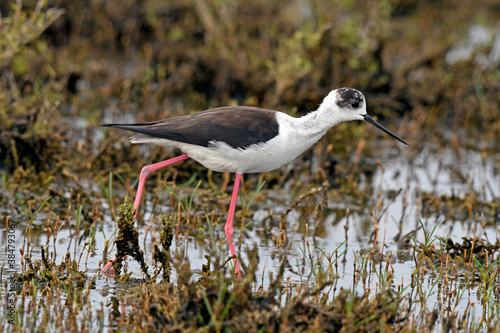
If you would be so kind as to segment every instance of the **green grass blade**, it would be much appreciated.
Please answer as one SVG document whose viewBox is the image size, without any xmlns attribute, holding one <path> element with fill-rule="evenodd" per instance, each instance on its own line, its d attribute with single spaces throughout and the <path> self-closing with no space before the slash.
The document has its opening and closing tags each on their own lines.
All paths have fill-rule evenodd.
<svg viewBox="0 0 500 333">
<path fill-rule="evenodd" d="M 262 181 L 258 186 L 257 190 L 255 191 L 248 204 L 248 207 L 250 207 L 253 203 L 257 196 L 259 194 L 266 182 L 264 181 Z"/>
<path fill-rule="evenodd" d="M 233 301 L 235 297 L 235 292 L 233 291 L 230 295 L 229 299 L 226 304 L 220 317 L 220 321 L 223 322 L 229 311 L 230 307 L 231 306 Z"/>
<path fill-rule="evenodd" d="M 209 217 L 207 213 L 205 216 L 206 218 L 209 230 L 210 237 L 212 242 L 212 245 L 215 246 L 215 240 L 214 233 L 213 231 L 211 222 Z"/>
<path fill-rule="evenodd" d="M 112 200 L 113 194 L 113 189 L 112 184 L 113 176 L 112 172 L 109 172 L 108 188 L 108 192 L 109 194 L 110 200 Z"/>
<path fill-rule="evenodd" d="M 48 198 L 44 200 L 44 201 L 40 206 L 33 216 L 32 219 L 34 220 L 40 211 L 44 206 L 52 197 L 53 196 L 49 196 Z"/>
<path fill-rule="evenodd" d="M 186 182 L 179 185 L 176 185 L 176 188 L 181 189 L 185 188 L 191 185 L 195 180 L 197 176 L 197 173 L 194 173 L 189 180 L 186 181 Z"/>
<path fill-rule="evenodd" d="M 81 227 L 80 226 L 81 221 L 82 205 L 80 205 L 77 211 L 76 224 L 77 228 Z"/>
<path fill-rule="evenodd" d="M 191 211 L 193 199 L 194 199 L 194 196 L 196 192 L 200 186 L 201 184 L 201 180 L 200 180 L 193 191 L 191 195 L 189 200 L 188 207 L 189 211 Z"/>
<path fill-rule="evenodd" d="M 203 300 L 211 317 L 211 321 L 215 321 L 215 315 L 211 306 L 209 302 L 206 294 L 204 290 L 202 290 L 202 294 Z M 208 324 L 211 322 L 209 321 L 207 324 Z"/>
<path fill-rule="evenodd" d="M 168 189 L 166 190 L 173 194 L 176 199 L 180 204 L 183 211 L 186 211 L 186 209 L 181 200 L 177 195 L 169 186 L 165 184 L 165 188 Z"/>
<path fill-rule="evenodd" d="M 105 194 L 105 196 L 109 201 L 109 194 L 104 182 L 102 179 L 102 178 L 98 173 L 98 177 L 101 184 L 101 186 Z"/>
<path fill-rule="evenodd" d="M 29 221 L 30 219 L 27 212 L 23 201 L 20 197 L 18 193 L 16 193 L 17 196 L 23 210 L 27 220 Z"/>
<path fill-rule="evenodd" d="M 127 186 L 126 183 L 125 179 L 119 174 L 115 172 L 114 174 L 123 186 L 125 187 Z"/>
</svg>

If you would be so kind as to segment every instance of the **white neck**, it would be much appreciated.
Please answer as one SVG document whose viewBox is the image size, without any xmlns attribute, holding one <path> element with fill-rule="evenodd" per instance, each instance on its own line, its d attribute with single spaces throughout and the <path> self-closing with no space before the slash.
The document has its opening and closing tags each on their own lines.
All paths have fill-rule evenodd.
<svg viewBox="0 0 500 333">
<path fill-rule="evenodd" d="M 321 137 L 332 127 L 345 120 L 340 117 L 335 117 L 338 113 L 330 111 L 331 105 L 326 107 L 323 103 L 317 110 L 309 113 L 299 118 L 295 118 L 294 123 L 296 129 L 299 133 L 305 137 L 317 136 Z"/>
</svg>

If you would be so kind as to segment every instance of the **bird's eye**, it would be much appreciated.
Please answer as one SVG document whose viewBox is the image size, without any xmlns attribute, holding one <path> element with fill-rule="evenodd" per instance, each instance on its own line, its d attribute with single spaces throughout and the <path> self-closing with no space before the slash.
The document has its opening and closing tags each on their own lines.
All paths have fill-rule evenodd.
<svg viewBox="0 0 500 333">
<path fill-rule="evenodd" d="M 356 109 L 360 107 L 360 103 L 356 101 L 357 102 L 351 102 L 351 107 Z"/>
</svg>

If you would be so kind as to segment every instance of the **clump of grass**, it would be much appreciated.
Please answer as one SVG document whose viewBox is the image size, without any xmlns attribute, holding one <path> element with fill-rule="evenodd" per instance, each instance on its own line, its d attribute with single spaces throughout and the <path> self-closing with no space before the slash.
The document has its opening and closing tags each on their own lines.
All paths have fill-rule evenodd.
<svg viewBox="0 0 500 333">
<path fill-rule="evenodd" d="M 357 296 L 354 292 L 343 290 L 333 299 L 329 305 L 325 308 L 304 300 L 299 300 L 290 305 L 282 319 L 292 331 L 294 327 L 299 327 L 305 332 L 311 331 L 320 332 L 336 332 L 340 331 L 351 332 L 365 332 L 388 331 L 392 328 L 394 323 L 401 319 L 402 315 L 399 308 L 399 303 L 402 298 L 392 290 L 389 289 L 378 293 L 375 297 L 371 298 L 365 295 Z"/>
<path fill-rule="evenodd" d="M 170 247 L 172 243 L 174 233 L 174 229 L 176 225 L 173 221 L 173 217 L 167 214 L 161 215 L 161 221 L 164 229 L 160 233 L 160 242 L 162 246 L 162 249 L 159 248 L 158 244 L 154 244 L 154 259 L 161 263 L 162 276 L 163 282 L 170 282 L 171 266 L 170 262 L 171 258 Z M 153 280 L 156 276 L 156 273 L 153 278 Z"/>
<path fill-rule="evenodd" d="M 116 259 L 113 265 L 117 278 L 119 278 L 121 273 L 123 258 L 127 255 L 131 256 L 140 264 L 142 272 L 146 276 L 147 280 L 150 280 L 150 276 L 147 270 L 148 268 L 144 260 L 144 252 L 140 249 L 139 242 L 139 234 L 134 225 L 135 221 L 134 219 L 135 209 L 130 203 L 125 202 L 118 208 L 117 213 L 118 235 L 115 241 L 115 244 L 117 248 Z"/>
<path fill-rule="evenodd" d="M 487 262 L 484 267 L 474 256 L 473 260 L 480 275 L 480 281 L 478 291 L 483 307 L 481 322 L 491 322 L 498 313 L 498 308 L 499 308 L 497 296 L 499 295 L 496 287 L 498 282 L 498 278 L 500 271 L 499 259 L 490 265 Z"/>
<path fill-rule="evenodd" d="M 49 254 L 48 247 L 41 247 L 41 259 L 37 259 L 33 261 L 30 255 L 24 255 L 25 270 L 20 273 L 15 273 L 16 279 L 19 283 L 28 283 L 35 282 L 44 286 L 57 287 L 64 286 L 70 290 L 80 290 L 84 287 L 88 277 L 86 271 L 80 271 L 78 261 L 72 258 L 70 253 L 68 251 L 59 265 L 53 264 L 48 258 Z"/>
</svg>

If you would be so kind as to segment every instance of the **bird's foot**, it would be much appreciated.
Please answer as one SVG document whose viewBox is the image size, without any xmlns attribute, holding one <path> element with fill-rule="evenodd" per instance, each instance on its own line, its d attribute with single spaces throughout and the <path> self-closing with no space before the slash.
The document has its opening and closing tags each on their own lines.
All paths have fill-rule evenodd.
<svg viewBox="0 0 500 333">
<path fill-rule="evenodd" d="M 101 271 L 103 275 L 109 278 L 115 278 L 115 271 L 113 265 L 116 259 L 116 257 L 115 257 L 108 262 Z"/>
</svg>

